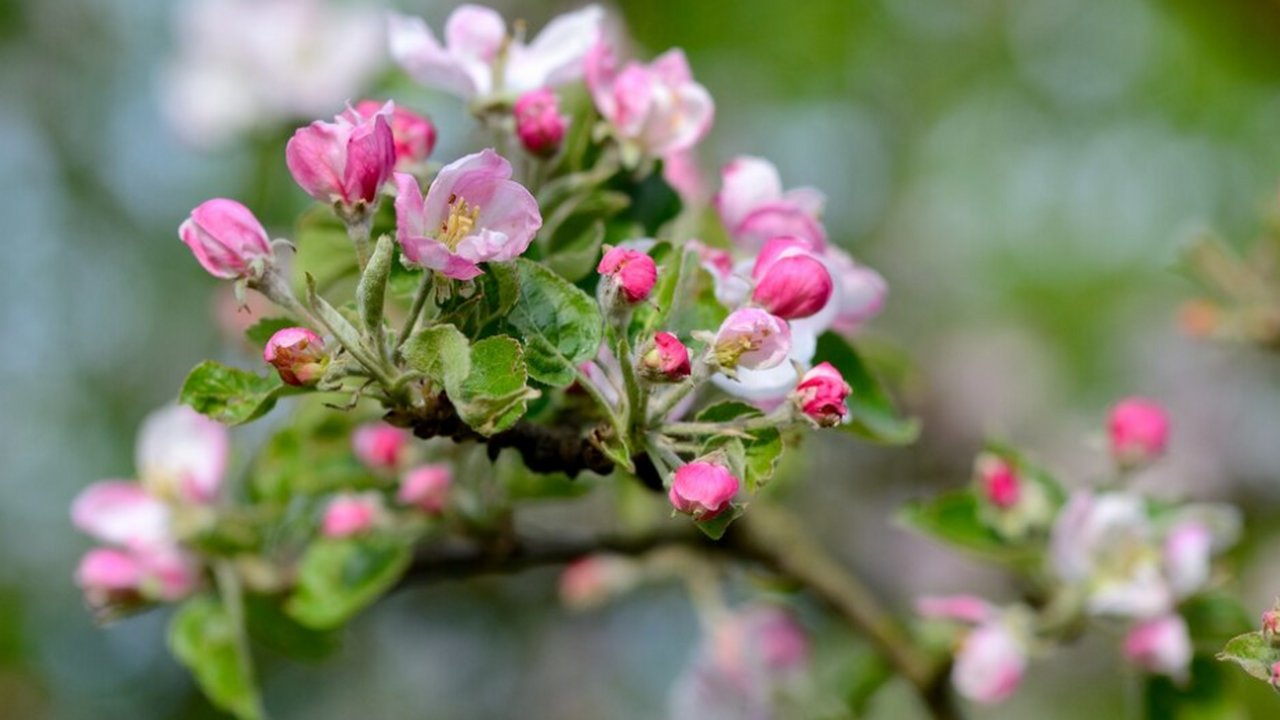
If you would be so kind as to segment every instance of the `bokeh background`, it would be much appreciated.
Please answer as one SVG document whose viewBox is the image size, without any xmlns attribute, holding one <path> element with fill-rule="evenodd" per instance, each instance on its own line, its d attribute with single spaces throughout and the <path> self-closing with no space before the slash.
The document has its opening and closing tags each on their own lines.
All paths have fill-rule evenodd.
<svg viewBox="0 0 1280 720">
<path fill-rule="evenodd" d="M 1101 425 L 1110 402 L 1136 392 L 1167 402 L 1176 421 L 1172 456 L 1139 481 L 1162 494 L 1237 501 L 1247 509 L 1251 535 L 1235 561 L 1248 607 L 1260 609 L 1279 593 L 1280 409 L 1276 359 L 1248 348 L 1207 346 L 1180 333 L 1174 311 L 1192 287 L 1171 270 L 1181 245 L 1211 227 L 1237 244 L 1252 238 L 1280 180 L 1280 4 L 1250 0 L 826 0 L 628 0 L 611 6 L 646 56 L 680 45 L 718 104 L 717 122 L 700 155 L 710 174 L 736 153 L 762 154 L 778 163 L 788 186 L 810 184 L 827 191 L 830 235 L 891 282 L 889 308 L 870 330 L 874 341 L 911 357 L 905 400 L 926 421 L 919 445 L 889 451 L 831 438 L 789 465 L 788 501 L 902 613 L 915 593 L 968 590 L 1009 597 L 1002 579 L 894 526 L 891 509 L 903 499 L 963 483 L 981 439 L 992 434 L 1025 445 L 1068 478 L 1083 483 L 1102 469 Z M 172 399 L 186 371 L 203 357 L 230 358 L 216 319 L 228 300 L 177 240 L 176 228 L 192 206 L 213 195 L 245 200 L 282 236 L 307 199 L 288 179 L 281 148 L 294 126 L 337 111 L 343 102 L 293 88 L 314 110 L 301 116 L 262 98 L 240 104 L 213 83 L 194 85 L 182 63 L 203 52 L 181 19 L 189 3 L 163 0 L 6 0 L 0 3 L 0 464 L 0 718 L 217 718 L 163 648 L 164 611 L 147 614 L 102 631 L 83 610 L 70 574 L 88 543 L 68 525 L 67 503 L 88 482 L 131 473 L 134 429 L 145 412 Z M 555 572 L 537 571 L 513 578 L 433 585 L 396 595 L 354 623 L 342 652 L 318 665 L 266 660 L 267 702 L 281 718 L 615 719 L 664 717 L 669 687 L 698 643 L 696 620 L 676 588 L 653 588 L 600 612 L 570 616 L 554 600 Z M 1038 665 L 1014 701 L 979 718 L 1125 718 L 1136 701 L 1112 642 L 1084 643 Z M 436 157 L 453 158 L 471 137 L 461 104 L 396 81 L 376 37 L 374 53 L 320 46 L 321 81 L 352 84 L 352 100 L 375 86 L 435 118 L 443 137 Z M 815 610 L 802 615 L 815 638 L 821 686 L 835 688 L 864 648 Z M 911 718 L 916 709 L 905 690 L 890 686 L 872 706 L 873 718 Z M 535 28 L 573 3 L 494 2 Z M 408 0 L 384 4 L 415 12 L 439 28 L 452 3 Z M 1241 682 L 1239 692 L 1259 697 L 1255 718 L 1276 710 L 1264 687 Z M 340 6 L 375 18 L 379 7 L 349 3 Z M 247 22 L 245 34 L 286 30 Z M 541 508 L 543 523 L 564 509 Z"/>
</svg>

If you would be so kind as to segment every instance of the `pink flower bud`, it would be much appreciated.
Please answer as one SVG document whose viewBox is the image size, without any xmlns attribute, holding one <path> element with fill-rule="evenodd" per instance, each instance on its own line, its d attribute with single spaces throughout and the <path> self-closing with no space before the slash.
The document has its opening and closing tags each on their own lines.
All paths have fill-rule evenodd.
<svg viewBox="0 0 1280 720">
<path fill-rule="evenodd" d="M 1022 494 L 1021 480 L 1012 465 L 1002 458 L 991 453 L 982 453 L 975 462 L 975 478 L 981 497 L 997 508 L 1006 510 L 1016 506 Z"/>
<path fill-rule="evenodd" d="M 640 353 L 639 370 L 644 377 L 652 381 L 661 382 L 677 382 L 689 376 L 691 372 L 691 366 L 688 350 L 674 334 L 659 331 Z"/>
<path fill-rule="evenodd" d="M 599 554 L 580 558 L 567 566 L 560 577 L 559 590 L 560 599 L 565 606 L 576 609 L 583 609 L 600 606 L 610 599 L 631 589 L 640 580 L 640 571 L 635 562 L 627 558 L 613 555 Z"/>
<path fill-rule="evenodd" d="M 267 233 L 259 221 L 244 205 L 230 199 L 211 199 L 197 206 L 179 228 L 179 237 L 191 250 L 202 267 L 214 277 L 225 279 L 258 276 L 274 258 Z"/>
<path fill-rule="evenodd" d="M 677 511 L 692 515 L 695 521 L 706 521 L 715 518 L 729 508 L 732 500 L 739 490 L 740 482 L 725 468 L 717 464 L 699 461 L 687 464 L 676 470 L 669 494 L 669 499 Z"/>
<path fill-rule="evenodd" d="M 440 514 L 446 506 L 452 481 L 451 468 L 443 465 L 424 465 L 411 470 L 403 479 L 397 494 L 397 501 L 403 505 L 415 507 L 429 514 Z"/>
<path fill-rule="evenodd" d="M 320 532 L 326 537 L 333 539 L 343 538 L 361 534 L 373 529 L 381 517 L 383 510 L 380 497 L 372 492 L 358 495 L 350 494 L 340 495 L 331 500 L 324 513 Z"/>
<path fill-rule="evenodd" d="M 832 427 L 840 425 L 849 412 L 844 400 L 851 394 L 851 389 L 837 369 L 828 362 L 823 362 L 808 371 L 801 379 L 791 394 L 791 400 L 802 413 L 820 427 Z"/>
<path fill-rule="evenodd" d="M 358 459 L 369 468 L 376 471 L 393 472 L 398 469 L 412 436 L 408 431 L 379 421 L 360 426 L 353 434 L 353 449 Z"/>
<path fill-rule="evenodd" d="M 1169 418 L 1163 407 L 1151 400 L 1135 397 L 1122 400 L 1112 409 L 1109 422 L 1111 452 L 1117 463 L 1126 468 L 1141 466 L 1154 460 L 1164 453 L 1169 433 Z"/>
<path fill-rule="evenodd" d="M 733 369 L 739 367 L 751 370 L 762 370 L 776 367 L 784 361 L 791 349 L 790 329 L 785 321 L 763 310 L 756 308 L 743 308 L 729 315 L 718 330 L 713 342 L 711 353 L 713 361 L 721 368 Z"/>
<path fill-rule="evenodd" d="M 371 204 L 377 199 L 380 188 L 389 180 L 396 165 L 396 148 L 389 118 L 394 111 L 394 104 L 389 102 L 373 117 L 364 117 L 352 108 L 338 115 L 333 123 L 318 121 L 296 131 L 286 148 L 286 161 L 295 181 L 311 196 L 324 203 L 340 203 L 349 207 L 360 203 Z"/>
<path fill-rule="evenodd" d="M 605 277 L 606 289 L 620 293 L 628 303 L 637 303 L 647 299 L 656 281 L 657 269 L 653 259 L 646 254 L 632 249 L 615 247 L 607 250 L 596 270 Z"/>
<path fill-rule="evenodd" d="M 429 157 L 435 146 L 437 137 L 436 129 L 428 118 L 397 105 L 392 112 L 390 122 L 394 145 L 397 170 L 408 171 L 424 162 Z M 374 100 L 363 100 L 355 106 L 355 110 L 361 117 L 369 119 L 381 112 L 385 104 Z"/>
<path fill-rule="evenodd" d="M 1004 622 L 992 621 L 976 628 L 966 636 L 956 655 L 952 676 L 953 683 L 960 694 L 976 702 L 986 704 L 996 704 L 1006 699 L 1017 689 L 1025 670 L 1027 659 L 1025 648 L 1013 631 Z"/>
<path fill-rule="evenodd" d="M 547 157 L 555 154 L 561 146 L 568 124 L 568 118 L 560 114 L 557 95 L 549 89 L 544 88 L 524 93 L 516 102 L 513 109 L 516 123 L 516 133 L 525 149 L 533 155 Z"/>
<path fill-rule="evenodd" d="M 1277 662 L 1271 666 L 1271 677 L 1270 682 L 1275 687 L 1280 688 L 1280 662 Z"/>
<path fill-rule="evenodd" d="M 1261 631 L 1263 635 L 1269 639 L 1273 639 L 1280 634 L 1280 611 L 1274 608 L 1263 612 L 1261 622 Z"/>
<path fill-rule="evenodd" d="M 927 596 L 918 598 L 916 602 L 916 612 L 926 618 L 957 621 L 975 625 L 982 624 L 997 617 L 997 609 L 979 597 L 967 595 L 955 595 L 953 596 Z"/>
<path fill-rule="evenodd" d="M 822 262 L 812 254 L 812 243 L 796 238 L 774 238 L 764 245 L 752 271 L 752 277 L 757 283 L 752 295 L 752 300 L 773 314 L 788 320 L 804 318 L 813 315 L 825 307 L 834 292 L 834 284 L 830 273 Z"/>
<path fill-rule="evenodd" d="M 264 360 L 276 368 L 282 380 L 287 384 L 295 386 L 310 386 L 315 384 L 325 372 L 329 360 L 324 350 L 324 342 L 317 334 L 305 328 L 293 327 L 277 331 L 268 341 L 264 349 Z"/>
<path fill-rule="evenodd" d="M 95 548 L 83 557 L 76 571 L 76 583 L 84 593 L 89 605 L 96 607 L 102 607 L 114 603 L 127 602 L 137 598 L 143 572 L 139 562 L 130 554 L 121 550 L 105 548 Z"/>
<path fill-rule="evenodd" d="M 1166 675 L 1178 680 L 1185 679 L 1193 653 L 1191 642 L 1186 623 L 1180 615 L 1173 614 L 1140 623 L 1131 629 L 1125 639 L 1123 649 L 1127 658 L 1139 668 L 1150 673 Z"/>
</svg>

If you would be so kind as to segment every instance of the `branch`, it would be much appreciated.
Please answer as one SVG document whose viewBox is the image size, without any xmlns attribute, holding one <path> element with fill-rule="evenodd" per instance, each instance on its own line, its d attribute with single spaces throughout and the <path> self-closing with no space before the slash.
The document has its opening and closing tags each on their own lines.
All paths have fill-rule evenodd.
<svg viewBox="0 0 1280 720">
<path fill-rule="evenodd" d="M 561 538 L 519 539 L 494 544 L 470 543 L 423 549 L 399 586 L 488 575 L 517 573 L 537 567 L 567 564 L 579 558 L 598 553 L 642 555 L 667 546 L 684 546 L 757 564 L 808 589 L 864 636 L 895 670 L 912 685 L 933 720 L 962 720 L 948 687 L 948 667 L 923 654 L 862 582 L 829 554 L 805 530 L 802 524 L 783 509 L 756 502 L 748 514 L 733 525 L 719 543 L 686 527 L 639 536 L 603 537 L 570 540 Z"/>
</svg>

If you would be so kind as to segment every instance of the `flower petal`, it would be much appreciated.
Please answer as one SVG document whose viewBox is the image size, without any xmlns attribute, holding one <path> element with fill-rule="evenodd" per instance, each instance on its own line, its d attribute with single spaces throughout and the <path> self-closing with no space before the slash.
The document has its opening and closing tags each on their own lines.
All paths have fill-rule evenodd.
<svg viewBox="0 0 1280 720">
<path fill-rule="evenodd" d="M 119 480 L 97 482 L 84 490 L 74 500 L 71 509 L 72 522 L 81 531 L 101 541 L 128 547 L 168 543 L 170 511 L 164 503 L 149 494 L 137 483 Z"/>
<path fill-rule="evenodd" d="M 416 81 L 426 86 L 441 89 L 466 99 L 474 97 L 481 92 L 480 78 L 473 76 L 468 68 L 441 46 L 425 22 L 420 18 L 406 16 L 392 13 L 388 19 L 388 33 L 391 55 L 400 66 Z M 486 83 L 483 91 L 489 90 Z"/>
</svg>

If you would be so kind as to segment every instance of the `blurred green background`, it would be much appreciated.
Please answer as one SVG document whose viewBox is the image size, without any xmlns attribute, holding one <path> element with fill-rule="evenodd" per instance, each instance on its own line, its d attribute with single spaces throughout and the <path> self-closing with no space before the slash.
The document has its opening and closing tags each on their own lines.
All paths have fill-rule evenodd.
<svg viewBox="0 0 1280 720">
<path fill-rule="evenodd" d="M 1237 501 L 1249 512 L 1250 540 L 1234 560 L 1244 600 L 1260 611 L 1280 590 L 1280 540 L 1273 531 L 1280 492 L 1280 397 L 1275 360 L 1250 349 L 1202 345 L 1179 334 L 1174 311 L 1191 287 L 1170 270 L 1182 242 L 1211 226 L 1237 242 L 1250 239 L 1280 177 L 1280 3 L 1257 0 L 805 0 L 630 0 L 613 5 L 646 56 L 680 45 L 717 102 L 716 127 L 699 150 L 714 187 L 716 168 L 739 152 L 775 160 L 788 186 L 811 184 L 827 192 L 830 235 L 888 277 L 892 294 L 872 338 L 903 348 L 915 364 L 906 379 L 907 403 L 926 420 L 922 441 L 909 449 L 882 450 L 824 437 L 792 465 L 787 501 L 809 518 L 836 553 L 867 575 L 901 613 L 915 593 L 971 590 L 1007 600 L 1012 592 L 1001 579 L 893 526 L 889 513 L 900 500 L 966 481 L 973 452 L 989 433 L 1021 443 L 1079 483 L 1102 471 L 1101 422 L 1111 401 L 1136 392 L 1167 402 L 1176 421 L 1172 456 L 1140 481 L 1160 493 Z M 207 356 L 251 364 L 228 350 L 215 321 L 217 287 L 176 239 L 176 227 L 195 204 L 214 195 L 243 199 L 281 236 L 307 200 L 284 170 L 282 142 L 304 118 L 284 119 L 209 152 L 180 143 L 162 109 L 164 80 L 181 48 L 175 18 L 185 3 L 156 0 L 6 0 L 0 3 L 0 268 L 0 718 L 216 718 L 163 648 L 164 611 L 99 630 L 83 610 L 70 576 L 88 541 L 70 528 L 66 507 L 76 492 L 95 479 L 130 475 L 134 430 L 145 412 L 172 399 L 188 368 Z M 267 661 L 267 702 L 281 718 L 587 719 L 663 717 L 669 687 L 697 643 L 696 621 L 675 588 L 647 590 L 602 612 L 570 616 L 555 603 L 553 571 L 513 578 L 433 585 L 395 596 L 355 623 L 340 654 L 317 666 Z M 1015 700 L 978 718 L 1130 717 L 1136 698 L 1111 641 L 1087 642 L 1036 665 Z M 443 136 L 436 157 L 450 160 L 466 147 L 471 127 L 459 102 L 392 81 L 396 99 L 433 115 Z M 821 686 L 834 692 L 861 648 L 813 607 L 803 616 L 817 639 Z M 500 2 L 495 5 L 535 27 L 573 3 Z M 874 718 L 910 718 L 916 709 L 906 691 L 891 686 L 872 707 Z M 395 4 L 439 26 L 452 4 L 407 0 Z M 1277 707 L 1261 685 L 1239 682 L 1237 691 L 1256 699 L 1253 717 L 1271 717 Z M 533 525 L 572 521 L 573 507 L 533 511 Z"/>
</svg>

